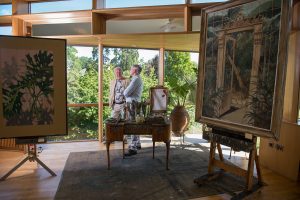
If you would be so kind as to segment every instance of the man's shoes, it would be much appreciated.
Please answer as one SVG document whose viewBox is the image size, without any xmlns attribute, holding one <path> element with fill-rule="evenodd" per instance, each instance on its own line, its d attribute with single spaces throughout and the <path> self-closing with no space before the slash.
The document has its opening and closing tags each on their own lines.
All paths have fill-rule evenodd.
<svg viewBox="0 0 300 200">
<path fill-rule="evenodd" d="M 129 156 L 136 155 L 137 154 L 137 150 L 129 149 L 127 154 L 126 152 L 125 155 L 125 156 Z"/>
<path fill-rule="evenodd" d="M 132 141 L 132 142 L 129 147 L 131 149 L 136 149 L 140 150 L 141 148 L 141 142 L 139 141 Z"/>
</svg>

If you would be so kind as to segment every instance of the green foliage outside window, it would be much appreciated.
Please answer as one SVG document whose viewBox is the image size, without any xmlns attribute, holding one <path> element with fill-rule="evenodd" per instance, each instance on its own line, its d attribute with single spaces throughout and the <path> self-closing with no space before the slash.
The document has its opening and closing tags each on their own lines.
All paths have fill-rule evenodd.
<svg viewBox="0 0 300 200">
<path fill-rule="evenodd" d="M 73 47 L 68 46 L 67 51 L 67 98 L 68 104 L 91 103 L 98 103 L 98 63 L 94 58 L 80 57 L 77 56 L 77 50 Z M 86 107 L 88 108 L 80 107 L 68 107 L 68 136 L 54 137 L 50 138 L 50 140 L 75 140 L 94 139 L 98 138 L 98 107 Z"/>
<path fill-rule="evenodd" d="M 98 48 L 93 49 L 91 58 L 77 56 L 77 50 L 73 47 L 67 47 L 67 73 L 68 103 L 98 103 Z M 138 60 L 139 56 L 137 49 L 104 48 L 103 53 L 104 66 L 103 67 L 103 102 L 108 103 L 109 97 L 109 91 L 110 81 L 114 79 L 114 75 L 113 70 L 116 65 L 122 67 L 124 76 L 129 78 L 129 73 L 130 69 L 133 64 L 140 64 L 143 69 L 141 75 L 144 85 L 142 100 L 149 99 L 149 88 L 158 85 L 158 55 L 147 62 L 142 60 Z M 181 52 L 168 52 L 166 58 L 166 74 L 165 82 L 166 86 L 170 88 L 171 94 L 171 99 L 175 99 L 176 95 L 175 91 L 177 86 L 184 86 L 184 82 L 187 80 L 193 83 L 193 90 L 191 87 L 185 88 L 188 92 L 185 104 L 189 112 L 193 122 L 195 108 L 194 103 L 194 93 L 197 67 L 195 63 L 191 62 L 189 53 Z M 69 131 L 67 136 L 57 137 L 52 137 L 51 140 L 73 140 L 94 139 L 98 138 L 98 107 L 79 108 L 68 107 L 68 121 Z M 108 106 L 104 106 L 103 115 L 104 120 L 111 116 L 111 110 Z M 179 83 L 174 83 L 175 78 Z M 114 55 L 111 60 L 111 55 Z M 196 124 L 190 123 L 194 126 Z"/>
<path fill-rule="evenodd" d="M 168 108 L 170 113 L 173 109 L 175 105 L 184 105 L 188 112 L 190 116 L 190 130 L 198 129 L 200 124 L 195 122 L 195 103 L 196 99 L 197 71 L 197 67 L 198 69 L 197 63 L 191 61 L 190 52 L 167 51 L 165 54 L 165 85 L 169 88 L 170 92 L 170 103 Z"/>
</svg>

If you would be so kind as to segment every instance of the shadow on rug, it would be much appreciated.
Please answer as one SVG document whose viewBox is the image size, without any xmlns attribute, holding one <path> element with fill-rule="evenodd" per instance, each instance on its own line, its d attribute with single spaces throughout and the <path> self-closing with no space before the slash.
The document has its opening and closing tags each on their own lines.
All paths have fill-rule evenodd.
<svg viewBox="0 0 300 200">
<path fill-rule="evenodd" d="M 166 152 L 165 147 L 157 147 L 155 153 L 155 159 L 152 159 L 152 148 L 145 148 L 139 151 L 136 155 L 122 159 L 122 150 L 110 150 L 111 160 L 111 170 L 107 170 L 107 162 L 106 151 L 84 152 L 75 152 L 70 154 L 66 163 L 55 198 L 56 199 L 99 199 L 103 200 L 122 199 L 127 199 L 131 200 L 136 199 L 188 199 L 225 193 L 232 194 L 234 192 L 243 190 L 246 181 L 232 175 L 226 174 L 217 180 L 201 187 L 193 183 L 194 178 L 198 177 L 207 173 L 208 161 L 209 155 L 207 149 L 188 150 L 191 149 L 177 146 L 171 146 L 170 153 L 170 171 L 165 170 L 165 164 Z"/>
</svg>

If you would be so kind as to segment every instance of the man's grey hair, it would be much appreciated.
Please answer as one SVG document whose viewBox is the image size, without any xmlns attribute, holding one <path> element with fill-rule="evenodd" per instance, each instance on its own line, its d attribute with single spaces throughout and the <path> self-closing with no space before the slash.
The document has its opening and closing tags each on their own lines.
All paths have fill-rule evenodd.
<svg viewBox="0 0 300 200">
<path fill-rule="evenodd" d="M 119 66 L 115 66 L 114 69 L 115 71 L 117 69 L 123 71 L 121 67 Z"/>
<path fill-rule="evenodd" d="M 134 67 L 138 69 L 137 72 L 139 75 L 141 73 L 142 69 L 141 65 L 136 64 L 131 67 Z"/>
</svg>

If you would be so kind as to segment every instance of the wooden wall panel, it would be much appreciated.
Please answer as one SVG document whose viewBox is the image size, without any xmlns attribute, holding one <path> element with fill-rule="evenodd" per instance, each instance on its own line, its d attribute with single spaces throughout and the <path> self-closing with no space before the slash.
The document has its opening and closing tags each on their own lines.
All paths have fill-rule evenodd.
<svg viewBox="0 0 300 200">
<path fill-rule="evenodd" d="M 287 122 L 283 122 L 281 128 L 280 139 L 281 140 L 277 141 L 270 139 L 261 138 L 260 149 L 260 157 L 261 165 L 274 171 L 292 180 L 297 181 L 299 178 L 299 171 L 300 151 L 300 147 L 299 143 L 300 139 L 300 126 Z"/>
<path fill-rule="evenodd" d="M 8 149 L 17 150 L 21 150 L 21 151 L 25 150 L 25 146 L 23 145 L 16 145 L 15 143 L 15 139 L 0 139 L 0 149 Z"/>
<path fill-rule="evenodd" d="M 295 181 L 299 179 L 300 146 L 300 126 L 296 124 L 297 117 L 298 113 L 299 100 L 300 68 L 300 31 L 292 33 L 290 36 L 287 72 L 286 85 L 285 90 L 284 105 L 283 118 L 284 122 L 282 123 L 279 142 L 271 139 L 266 139 L 262 138 L 260 146 L 260 157 L 262 166 L 264 166 L 290 179 Z"/>
<path fill-rule="evenodd" d="M 2 0 L 1 3 L 2 4 L 8 4 L 12 3 L 12 0 Z"/>
<path fill-rule="evenodd" d="M 293 29 L 298 29 L 299 31 L 300 27 L 300 14 L 299 16 L 300 10 L 300 1 L 299 1 L 294 5 L 293 14 L 293 20 L 292 25 Z"/>
<path fill-rule="evenodd" d="M 96 13 L 93 12 L 92 15 L 92 34 L 105 34 L 106 32 L 106 20 L 104 16 L 100 14 Z"/>
<path fill-rule="evenodd" d="M 14 36 L 25 36 L 26 34 L 26 26 L 24 21 L 20 19 L 16 18 L 13 18 L 12 21 L 12 31 Z"/>
<path fill-rule="evenodd" d="M 292 123 L 296 123 L 297 118 L 298 114 L 298 109 L 297 109 L 299 101 L 298 100 L 300 76 L 300 32 L 295 32 L 290 35 L 289 48 L 288 57 L 287 70 L 286 79 L 285 94 L 284 103 L 283 116 L 283 120 L 285 120 Z"/>
<path fill-rule="evenodd" d="M 184 12 L 184 30 L 187 32 L 192 31 L 192 21 L 191 8 L 189 7 L 185 7 Z"/>
</svg>

